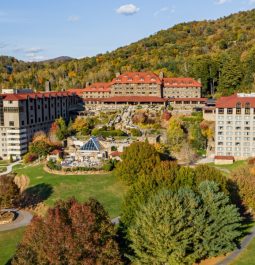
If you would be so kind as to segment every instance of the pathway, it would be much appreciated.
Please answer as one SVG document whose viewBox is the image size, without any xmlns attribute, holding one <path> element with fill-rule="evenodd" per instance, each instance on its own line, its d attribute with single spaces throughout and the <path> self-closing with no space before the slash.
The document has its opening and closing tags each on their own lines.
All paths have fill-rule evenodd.
<svg viewBox="0 0 255 265">
<path fill-rule="evenodd" d="M 244 251 L 255 236 L 255 226 L 250 233 L 242 240 L 241 245 L 239 249 L 237 249 L 227 256 L 226 257 L 224 260 L 216 264 L 217 265 L 228 265 L 235 261 L 236 258 Z"/>
<path fill-rule="evenodd" d="M 7 166 L 7 170 L 4 172 L 0 173 L 0 176 L 6 175 L 12 172 L 12 170 L 13 166 L 17 165 L 22 161 L 17 161 Z"/>
<path fill-rule="evenodd" d="M 14 209 L 6 209 L 10 211 L 15 211 L 18 215 L 18 216 L 13 222 L 8 224 L 4 224 L 0 225 L 0 232 L 12 230 L 22 227 L 27 226 L 31 221 L 33 217 L 33 215 L 27 211 Z"/>
</svg>

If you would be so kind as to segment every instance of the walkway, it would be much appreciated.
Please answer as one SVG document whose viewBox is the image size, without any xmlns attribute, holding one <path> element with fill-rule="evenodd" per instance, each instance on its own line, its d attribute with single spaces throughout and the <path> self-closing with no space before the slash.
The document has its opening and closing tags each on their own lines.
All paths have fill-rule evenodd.
<svg viewBox="0 0 255 265">
<path fill-rule="evenodd" d="M 235 261 L 236 258 L 244 251 L 255 236 L 255 226 L 250 233 L 245 237 L 241 243 L 241 245 L 239 249 L 237 249 L 227 256 L 226 257 L 224 260 L 216 264 L 217 265 L 228 265 Z"/>
<path fill-rule="evenodd" d="M 31 221 L 33 217 L 33 215 L 27 211 L 21 210 L 20 211 L 16 209 L 6 209 L 10 211 L 15 211 L 18 215 L 18 216 L 13 222 L 8 224 L 4 224 L 0 225 L 0 232 L 12 230 L 22 227 L 27 226 Z"/>
<path fill-rule="evenodd" d="M 4 172 L 0 173 L 0 176 L 6 175 L 12 172 L 12 170 L 13 166 L 17 165 L 22 161 L 18 161 L 16 162 L 15 162 L 7 166 L 7 170 Z"/>
</svg>

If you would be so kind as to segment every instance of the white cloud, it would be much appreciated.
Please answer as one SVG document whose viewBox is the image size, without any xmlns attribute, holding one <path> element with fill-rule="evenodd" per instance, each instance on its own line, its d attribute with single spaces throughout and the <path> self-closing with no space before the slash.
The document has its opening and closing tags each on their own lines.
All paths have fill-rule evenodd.
<svg viewBox="0 0 255 265">
<path fill-rule="evenodd" d="M 233 1 L 231 0 L 216 0 L 216 2 L 215 3 L 219 5 L 225 4 L 225 3 Z"/>
<path fill-rule="evenodd" d="M 27 53 L 26 56 L 27 57 L 29 61 L 39 61 L 47 59 L 47 57 L 43 55 L 39 55 L 36 53 Z"/>
<path fill-rule="evenodd" d="M 165 12 L 174 13 L 175 12 L 175 8 L 173 7 L 169 8 L 171 7 L 164 7 L 160 9 L 153 13 L 155 14 L 152 14 L 156 17 L 161 13 Z"/>
<path fill-rule="evenodd" d="M 76 22 L 80 20 L 80 17 L 78 16 L 70 16 L 66 19 L 70 22 Z"/>
<path fill-rule="evenodd" d="M 123 5 L 119 7 L 116 11 L 118 14 L 127 15 L 132 15 L 138 12 L 139 12 L 140 8 L 139 8 L 133 4 L 125 4 L 127 5 Z"/>
</svg>

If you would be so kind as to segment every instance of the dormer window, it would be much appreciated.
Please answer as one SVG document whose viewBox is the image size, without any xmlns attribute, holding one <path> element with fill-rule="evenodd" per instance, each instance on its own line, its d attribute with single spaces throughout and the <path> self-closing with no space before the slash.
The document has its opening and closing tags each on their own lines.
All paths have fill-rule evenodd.
<svg viewBox="0 0 255 265">
<path fill-rule="evenodd" d="M 241 114 L 241 104 L 239 101 L 236 105 L 236 114 Z"/>
<path fill-rule="evenodd" d="M 250 103 L 246 102 L 248 103 L 245 103 L 245 114 L 250 114 Z"/>
</svg>

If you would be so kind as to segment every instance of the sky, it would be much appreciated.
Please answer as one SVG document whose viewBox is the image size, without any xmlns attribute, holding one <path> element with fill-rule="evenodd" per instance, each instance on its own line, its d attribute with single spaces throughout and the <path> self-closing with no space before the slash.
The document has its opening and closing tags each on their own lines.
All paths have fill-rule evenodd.
<svg viewBox="0 0 255 265">
<path fill-rule="evenodd" d="M 168 28 L 178 23 L 197 20 L 214 19 L 229 15 L 241 11 L 255 8 L 255 0 L 0 0 L 0 55 L 9 55 L 25 61 L 38 61 L 53 58 L 60 56 L 68 56 L 76 58 L 81 58 L 111 51 L 119 47 L 127 45 L 155 33 L 160 30 Z"/>
</svg>

